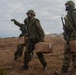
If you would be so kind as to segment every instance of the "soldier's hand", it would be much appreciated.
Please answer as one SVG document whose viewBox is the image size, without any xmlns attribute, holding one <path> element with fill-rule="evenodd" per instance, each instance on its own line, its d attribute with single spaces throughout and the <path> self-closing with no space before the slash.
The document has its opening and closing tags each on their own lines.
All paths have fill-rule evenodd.
<svg viewBox="0 0 76 75">
<path fill-rule="evenodd" d="M 10 20 L 14 22 L 15 20 L 16 19 L 12 19 Z"/>
</svg>

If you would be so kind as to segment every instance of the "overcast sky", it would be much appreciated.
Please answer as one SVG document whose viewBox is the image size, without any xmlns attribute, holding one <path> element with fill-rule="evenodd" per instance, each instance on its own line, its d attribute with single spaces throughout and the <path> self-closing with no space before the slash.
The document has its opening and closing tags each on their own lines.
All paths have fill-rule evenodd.
<svg viewBox="0 0 76 75">
<path fill-rule="evenodd" d="M 62 27 L 62 25 L 60 17 L 66 14 L 65 10 L 65 6 L 64 4 L 69 0 L 0 0 L 0 37 L 15 37 L 19 36 L 20 32 L 21 33 L 19 29 L 19 27 L 17 27 L 13 22 L 9 21 L 14 18 L 21 23 L 23 23 L 23 22 L 26 17 L 26 12 L 31 9 L 35 11 L 36 12 L 36 16 L 40 21 L 43 28 L 46 34 L 51 33 L 61 33 L 63 32 Z M 73 0 L 75 3 L 76 5 L 76 0 Z"/>
</svg>

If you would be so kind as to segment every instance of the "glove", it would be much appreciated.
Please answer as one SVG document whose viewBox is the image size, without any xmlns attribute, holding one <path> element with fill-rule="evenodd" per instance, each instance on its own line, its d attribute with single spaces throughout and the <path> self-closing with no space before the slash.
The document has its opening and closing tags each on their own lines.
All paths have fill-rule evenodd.
<svg viewBox="0 0 76 75">
<path fill-rule="evenodd" d="M 11 21 L 17 21 L 15 19 L 11 19 Z"/>
</svg>

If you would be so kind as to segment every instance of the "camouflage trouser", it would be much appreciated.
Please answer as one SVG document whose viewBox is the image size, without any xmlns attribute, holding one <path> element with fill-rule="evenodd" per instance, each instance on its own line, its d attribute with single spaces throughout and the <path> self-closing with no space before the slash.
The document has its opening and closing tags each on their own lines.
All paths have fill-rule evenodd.
<svg viewBox="0 0 76 75">
<path fill-rule="evenodd" d="M 76 53 L 71 52 L 69 45 L 70 44 L 66 44 L 66 45 L 64 53 L 64 59 L 62 69 L 63 72 L 67 72 L 71 62 L 71 60 L 73 64 L 73 68 L 76 69 Z"/>
<path fill-rule="evenodd" d="M 35 44 L 36 44 L 33 40 L 29 40 L 27 44 L 26 49 L 24 55 L 24 65 L 25 67 L 28 66 L 29 62 L 30 62 L 32 57 L 33 51 L 35 48 Z M 46 65 L 46 60 L 45 62 L 44 55 L 41 53 L 37 53 L 37 55 L 40 61 L 43 65 Z"/>
<path fill-rule="evenodd" d="M 24 46 L 23 45 L 19 45 L 17 46 L 17 50 L 14 54 L 14 57 L 18 57 L 17 58 L 22 56 Z"/>
</svg>

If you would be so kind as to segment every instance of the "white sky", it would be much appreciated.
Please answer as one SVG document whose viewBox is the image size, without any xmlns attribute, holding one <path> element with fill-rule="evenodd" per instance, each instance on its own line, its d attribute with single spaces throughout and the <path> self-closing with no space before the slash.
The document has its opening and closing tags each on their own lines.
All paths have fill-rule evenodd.
<svg viewBox="0 0 76 75">
<path fill-rule="evenodd" d="M 19 27 L 15 26 L 13 22 L 9 21 L 13 18 L 14 18 L 21 23 L 23 23 L 23 22 L 26 17 L 26 12 L 31 9 L 32 9 L 36 12 L 36 16 L 41 22 L 41 24 L 46 34 L 47 33 L 61 33 L 63 32 L 62 27 L 61 19 L 60 18 L 61 16 L 66 14 L 65 10 L 65 6 L 64 4 L 69 0 L 53 0 L 55 1 L 51 0 L 0 0 L 0 37 L 13 37 L 17 36 L 15 37 L 19 36 L 20 32 L 21 33 L 19 29 Z M 76 0 L 73 0 L 75 3 L 76 5 Z"/>
</svg>

